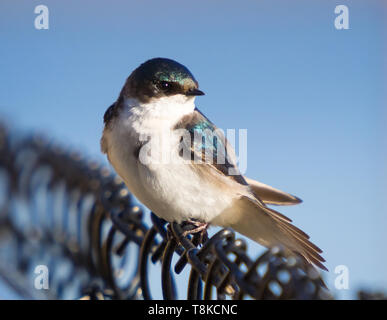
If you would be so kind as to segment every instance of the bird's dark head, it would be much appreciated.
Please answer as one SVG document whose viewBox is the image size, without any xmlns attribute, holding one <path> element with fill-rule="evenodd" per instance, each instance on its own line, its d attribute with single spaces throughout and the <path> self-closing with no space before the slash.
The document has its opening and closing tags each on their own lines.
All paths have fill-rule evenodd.
<svg viewBox="0 0 387 320">
<path fill-rule="evenodd" d="M 147 61 L 134 70 L 127 80 L 121 94 L 126 97 L 136 98 L 142 102 L 147 102 L 153 98 L 157 98 L 179 94 L 190 96 L 204 95 L 204 93 L 198 89 L 198 83 L 190 71 L 183 65 L 173 60 L 165 58 L 155 58 Z"/>
</svg>

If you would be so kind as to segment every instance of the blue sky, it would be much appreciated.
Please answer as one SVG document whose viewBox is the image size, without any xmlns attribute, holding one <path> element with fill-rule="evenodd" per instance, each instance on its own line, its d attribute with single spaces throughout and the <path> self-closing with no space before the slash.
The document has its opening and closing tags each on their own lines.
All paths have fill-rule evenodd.
<svg viewBox="0 0 387 320">
<path fill-rule="evenodd" d="M 76 148 L 97 159 L 106 161 L 99 151 L 103 112 L 117 97 L 126 78 L 134 68 L 147 59 L 160 56 L 174 59 L 187 66 L 195 76 L 206 95 L 195 100 L 200 109 L 221 128 L 248 129 L 248 176 L 295 194 L 304 200 L 303 204 L 281 210 L 310 235 L 312 240 L 322 248 L 330 272 L 324 275 L 333 293 L 339 297 L 353 297 L 354 291 L 362 287 L 387 290 L 387 255 L 385 251 L 387 218 L 386 190 L 386 25 L 387 5 L 381 1 L 239 1 L 131 1 L 65 1 L 1 0 L 0 5 L 0 116 L 13 126 L 25 132 L 38 131 L 45 133 L 67 146 Z M 34 25 L 34 7 L 40 4 L 47 5 L 50 11 L 49 30 L 35 30 Z M 334 26 L 334 7 L 343 3 L 349 7 L 349 30 L 336 30 Z M 336 265 L 347 265 L 350 278 L 350 291 L 338 291 L 334 287 Z M 252 244 L 251 255 L 257 255 L 261 248 Z"/>
</svg>

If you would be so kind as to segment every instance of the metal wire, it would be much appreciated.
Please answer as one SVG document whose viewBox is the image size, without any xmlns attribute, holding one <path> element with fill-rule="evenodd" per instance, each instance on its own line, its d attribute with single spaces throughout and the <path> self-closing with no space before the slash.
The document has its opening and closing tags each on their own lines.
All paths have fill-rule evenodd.
<svg viewBox="0 0 387 320">
<path fill-rule="evenodd" d="M 323 287 L 321 278 L 298 259 L 286 256 L 280 248 L 273 249 L 254 259 L 248 255 L 245 241 L 238 239 L 232 230 L 223 229 L 201 244 L 199 236 L 183 236 L 184 232 L 193 226 L 189 224 L 169 224 L 152 213 L 150 227 L 145 223 L 143 210 L 137 205 L 119 178 L 97 163 L 83 158 L 81 154 L 65 150 L 41 137 L 18 138 L 11 134 L 2 126 L 0 130 L 0 187 L 2 196 L 0 200 L 0 274 L 23 298 L 42 299 L 152 299 L 152 286 L 149 279 L 151 264 L 160 266 L 162 294 L 164 299 L 186 298 L 182 295 L 178 296 L 174 276 L 189 268 L 187 284 L 186 299 L 327 299 L 331 297 Z M 49 290 L 38 290 L 33 287 L 36 265 L 46 265 L 49 271 Z"/>
</svg>

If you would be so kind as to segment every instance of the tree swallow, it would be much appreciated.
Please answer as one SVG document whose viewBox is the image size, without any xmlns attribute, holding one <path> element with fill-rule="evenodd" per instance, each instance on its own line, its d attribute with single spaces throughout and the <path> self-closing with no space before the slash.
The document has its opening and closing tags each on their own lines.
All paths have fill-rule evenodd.
<svg viewBox="0 0 387 320">
<path fill-rule="evenodd" d="M 301 203 L 299 198 L 244 176 L 238 170 L 233 149 L 224 136 L 209 119 L 196 108 L 194 101 L 196 96 L 204 95 L 191 72 L 184 66 L 173 60 L 164 58 L 154 58 L 140 65 L 128 78 L 116 102 L 108 108 L 104 116 L 105 124 L 101 141 L 101 149 L 128 188 L 140 201 L 157 215 L 167 221 L 180 223 L 186 221 L 193 223 L 196 227 L 193 232 L 203 231 L 210 225 L 231 228 L 266 247 L 280 246 L 291 252 L 301 255 L 307 262 L 326 270 L 321 249 L 309 241 L 309 236 L 291 223 L 290 219 L 266 205 L 288 205 Z M 216 131 L 216 138 L 209 144 L 206 139 L 194 139 L 197 133 L 207 134 Z M 208 150 L 212 152 L 212 161 L 207 161 L 204 156 Z M 220 157 L 223 161 L 217 161 Z"/>
</svg>

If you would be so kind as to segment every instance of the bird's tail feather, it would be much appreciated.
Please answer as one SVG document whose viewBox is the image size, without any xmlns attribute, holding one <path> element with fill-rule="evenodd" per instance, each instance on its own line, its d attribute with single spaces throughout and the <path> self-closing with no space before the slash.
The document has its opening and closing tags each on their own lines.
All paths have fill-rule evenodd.
<svg viewBox="0 0 387 320">
<path fill-rule="evenodd" d="M 285 248 L 302 256 L 308 262 L 315 265 L 324 270 L 329 270 L 322 264 L 326 260 L 319 254 L 323 251 L 310 241 L 307 234 L 292 224 L 290 219 L 278 212 L 262 204 L 251 199 L 244 199 L 244 211 L 234 216 L 234 221 L 232 228 L 240 233 L 265 246 L 270 248 L 274 246 L 280 246 Z"/>
</svg>

